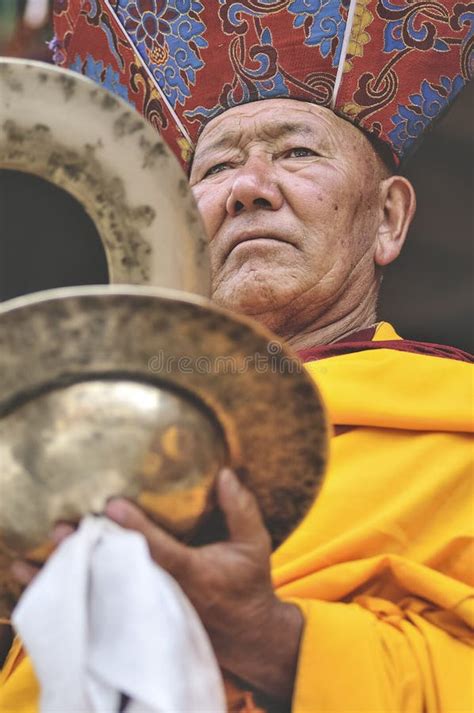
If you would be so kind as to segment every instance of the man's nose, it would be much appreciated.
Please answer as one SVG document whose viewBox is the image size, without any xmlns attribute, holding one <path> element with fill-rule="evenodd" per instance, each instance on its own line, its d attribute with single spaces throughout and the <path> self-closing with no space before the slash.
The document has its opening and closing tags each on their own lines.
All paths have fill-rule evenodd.
<svg viewBox="0 0 474 713">
<path fill-rule="evenodd" d="M 246 164 L 235 171 L 232 187 L 226 203 L 226 209 L 229 215 L 234 216 L 245 211 L 254 211 L 260 209 L 277 210 L 282 206 L 283 198 L 281 191 L 274 177 L 272 167 L 262 159 L 250 159 Z"/>
</svg>

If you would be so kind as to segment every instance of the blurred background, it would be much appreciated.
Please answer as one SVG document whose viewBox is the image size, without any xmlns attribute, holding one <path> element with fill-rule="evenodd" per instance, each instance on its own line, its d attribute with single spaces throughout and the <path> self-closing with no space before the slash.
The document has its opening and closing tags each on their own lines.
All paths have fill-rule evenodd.
<svg viewBox="0 0 474 713">
<path fill-rule="evenodd" d="M 50 61 L 50 53 L 46 43 L 51 39 L 52 33 L 50 20 L 53 1 L 49 0 L 0 0 L 0 54 L 13 57 L 27 57 L 44 61 Z"/>
<path fill-rule="evenodd" d="M 473 307 L 474 303 L 473 277 L 474 259 L 473 231 L 474 223 L 473 200 L 473 158 L 474 150 L 473 125 L 474 87 L 472 81 L 447 114 L 425 138 L 424 142 L 402 171 L 412 182 L 416 190 L 418 207 L 404 250 L 396 262 L 387 268 L 381 293 L 380 315 L 396 324 L 402 336 L 457 346 L 470 352 L 474 351 Z"/>
<path fill-rule="evenodd" d="M 386 270 L 380 302 L 379 316 L 394 323 L 401 334 L 407 338 L 453 345 L 470 351 L 474 351 L 473 306 L 473 212 L 472 199 L 473 113 L 474 91 L 472 83 L 447 115 L 441 120 L 403 170 L 414 184 L 418 198 L 418 211 L 402 256 Z M 0 299 L 52 287 L 107 282 L 107 267 L 104 252 L 94 226 L 79 204 L 63 191 L 33 176 L 0 169 Z M 47 43 L 52 37 L 50 22 L 51 0 L 0 0 L 0 55 L 51 61 Z"/>
</svg>

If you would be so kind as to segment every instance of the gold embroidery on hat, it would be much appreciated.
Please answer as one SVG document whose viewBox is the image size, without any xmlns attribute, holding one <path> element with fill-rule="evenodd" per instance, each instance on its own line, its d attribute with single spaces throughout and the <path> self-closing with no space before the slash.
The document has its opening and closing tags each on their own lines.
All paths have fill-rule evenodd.
<svg viewBox="0 0 474 713">
<path fill-rule="evenodd" d="M 163 46 L 155 42 L 152 49 L 147 51 L 149 58 L 154 64 L 159 65 L 164 64 L 167 60 L 169 56 L 169 51 L 168 44 L 165 42 Z"/>
<path fill-rule="evenodd" d="M 369 25 L 374 21 L 374 15 L 366 8 L 369 4 L 370 0 L 357 0 L 356 7 L 354 12 L 353 25 L 348 47 L 347 54 L 344 66 L 344 73 L 351 71 L 353 69 L 352 60 L 353 57 L 363 57 L 364 51 L 364 46 L 368 44 L 371 40 L 371 36 L 366 30 Z"/>
</svg>

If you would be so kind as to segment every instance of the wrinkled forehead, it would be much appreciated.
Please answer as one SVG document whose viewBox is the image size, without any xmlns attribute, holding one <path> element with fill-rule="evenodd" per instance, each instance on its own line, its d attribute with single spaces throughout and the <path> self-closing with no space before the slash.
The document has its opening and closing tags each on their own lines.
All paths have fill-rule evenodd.
<svg viewBox="0 0 474 713">
<path fill-rule="evenodd" d="M 350 140 L 353 144 L 364 143 L 364 137 L 361 131 L 329 109 L 309 102 L 290 99 L 268 99 L 237 106 L 227 110 L 207 123 L 198 138 L 195 151 L 195 158 L 212 150 L 241 144 L 254 139 L 270 140 L 292 135 L 299 136 L 307 135 L 316 137 L 330 148 L 334 149 Z"/>
</svg>

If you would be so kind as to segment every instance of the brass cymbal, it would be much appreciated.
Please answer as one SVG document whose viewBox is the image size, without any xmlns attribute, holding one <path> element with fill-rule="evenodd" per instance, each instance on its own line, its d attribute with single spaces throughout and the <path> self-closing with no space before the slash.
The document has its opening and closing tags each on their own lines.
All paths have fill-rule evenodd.
<svg viewBox="0 0 474 713">
<path fill-rule="evenodd" d="M 70 194 L 91 218 L 104 247 L 110 282 L 164 286 L 207 296 L 210 292 L 210 272 L 206 235 L 186 177 L 178 162 L 154 128 L 126 102 L 78 73 L 31 60 L 0 57 L 0 172 L 11 171 L 34 175 Z M 35 245 L 43 243 L 50 227 L 38 225 L 32 232 Z M 66 221 L 61 238 L 68 241 L 68 226 Z M 22 204 L 28 212 L 28 195 Z"/>
<path fill-rule="evenodd" d="M 0 310 L 0 484 L 0 548 L 6 556 L 24 555 L 42 544 L 57 519 L 76 521 L 87 512 L 100 512 L 110 496 L 122 494 L 135 500 L 169 531 L 188 540 L 198 533 L 206 539 L 206 529 L 215 517 L 213 484 L 218 470 L 226 464 L 235 469 L 257 498 L 274 547 L 281 543 L 303 518 L 318 492 L 327 456 L 327 424 L 323 406 L 315 386 L 296 357 L 278 338 L 251 320 L 219 308 L 206 299 L 173 291 L 129 286 L 99 286 L 48 291 L 4 303 Z"/>
</svg>

